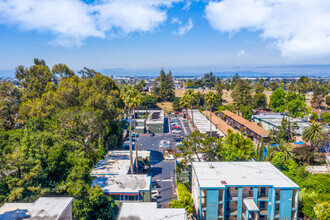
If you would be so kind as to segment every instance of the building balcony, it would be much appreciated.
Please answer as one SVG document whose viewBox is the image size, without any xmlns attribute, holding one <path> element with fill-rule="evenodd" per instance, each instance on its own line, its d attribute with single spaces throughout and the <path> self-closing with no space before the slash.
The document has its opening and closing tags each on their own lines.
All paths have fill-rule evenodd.
<svg viewBox="0 0 330 220">
<path fill-rule="evenodd" d="M 258 196 L 258 200 L 268 200 L 268 194 L 266 193 L 259 193 Z"/>
<path fill-rule="evenodd" d="M 263 215 L 267 215 L 268 214 L 268 210 L 266 209 L 260 209 L 259 214 Z"/>
<path fill-rule="evenodd" d="M 228 194 L 228 199 L 231 200 L 238 200 L 238 193 L 232 193 Z"/>
<path fill-rule="evenodd" d="M 238 214 L 238 210 L 236 209 L 229 209 L 228 212 L 230 215 L 237 215 Z"/>
<path fill-rule="evenodd" d="M 275 199 L 276 203 L 278 203 L 280 202 L 280 195 L 278 195 L 275 197 L 276 201 Z"/>
</svg>

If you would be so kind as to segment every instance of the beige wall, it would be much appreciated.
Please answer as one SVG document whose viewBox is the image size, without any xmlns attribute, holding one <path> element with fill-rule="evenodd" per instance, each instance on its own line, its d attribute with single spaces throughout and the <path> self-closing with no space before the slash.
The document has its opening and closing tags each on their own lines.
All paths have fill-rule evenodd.
<svg viewBox="0 0 330 220">
<path fill-rule="evenodd" d="M 198 183 L 197 178 L 194 171 L 194 169 L 192 166 L 192 196 L 194 203 L 194 205 L 196 212 L 199 210 L 200 202 L 200 188 Z"/>
</svg>

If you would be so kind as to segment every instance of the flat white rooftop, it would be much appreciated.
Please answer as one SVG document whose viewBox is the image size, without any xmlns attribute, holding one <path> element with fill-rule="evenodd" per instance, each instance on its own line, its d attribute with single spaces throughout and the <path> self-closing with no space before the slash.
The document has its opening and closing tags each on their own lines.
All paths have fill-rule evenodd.
<svg viewBox="0 0 330 220">
<path fill-rule="evenodd" d="M 104 193 L 112 195 L 129 193 L 138 194 L 140 190 L 141 191 L 145 191 L 150 190 L 151 178 L 151 176 L 147 176 L 146 174 L 136 175 L 132 174 L 134 175 L 113 175 L 106 177 L 98 177 L 93 181 L 92 185 L 94 186 L 99 185 L 104 192 Z"/>
<path fill-rule="evenodd" d="M 90 174 L 93 176 L 97 176 L 118 175 L 125 175 L 129 172 L 130 166 L 130 152 L 127 150 L 124 150 L 120 151 L 109 151 L 107 154 L 105 159 L 101 160 L 97 163 L 93 169 Z M 145 158 L 150 157 L 150 151 L 138 151 L 138 157 Z M 135 160 L 135 150 L 133 153 L 133 163 Z"/>
<path fill-rule="evenodd" d="M 199 184 L 201 188 L 209 188 L 213 187 L 218 188 L 223 188 L 227 186 L 272 186 L 276 188 L 282 188 L 286 187 L 291 188 L 298 188 L 299 186 L 286 176 L 279 170 L 269 162 L 193 162 L 193 168 L 195 171 Z"/>
<path fill-rule="evenodd" d="M 118 218 L 118 220 L 158 220 L 162 219 L 177 220 L 186 220 L 187 216 L 184 208 L 157 208 L 157 204 L 156 202 L 152 203 L 147 202 L 139 203 L 132 203 L 124 202 L 122 205 Z"/>
<path fill-rule="evenodd" d="M 198 110 L 194 109 L 193 108 L 192 113 L 191 110 L 188 110 L 189 117 L 190 115 L 190 118 L 193 112 L 194 123 L 198 130 L 202 133 L 210 133 L 210 123 L 209 119 Z M 212 131 L 213 135 L 215 133 L 219 136 L 224 136 L 224 134 L 212 123 Z"/>
<path fill-rule="evenodd" d="M 275 113 L 263 113 L 259 115 L 253 115 L 251 119 L 256 118 L 272 125 L 275 127 L 276 127 L 280 126 L 283 118 L 283 114 Z M 300 118 L 292 118 L 285 115 L 284 114 L 284 118 L 288 119 L 289 118 L 291 122 L 297 122 L 298 127 L 299 127 L 295 132 L 300 135 L 302 135 L 303 130 L 310 125 L 310 123 Z"/>
<path fill-rule="evenodd" d="M 0 219 L 3 220 L 29 219 L 40 219 L 55 220 L 59 219 L 68 207 L 73 200 L 73 197 L 42 197 L 33 203 L 5 203 L 0 209 Z"/>
</svg>

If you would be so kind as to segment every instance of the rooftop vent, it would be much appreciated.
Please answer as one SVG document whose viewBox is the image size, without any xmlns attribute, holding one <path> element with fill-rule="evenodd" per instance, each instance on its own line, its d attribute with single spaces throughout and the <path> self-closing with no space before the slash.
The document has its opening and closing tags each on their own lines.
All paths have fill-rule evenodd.
<svg viewBox="0 0 330 220">
<path fill-rule="evenodd" d="M 225 181 L 221 181 L 221 184 L 227 184 L 227 182 Z"/>
<path fill-rule="evenodd" d="M 214 169 L 214 167 L 211 163 L 209 167 L 210 169 Z"/>
</svg>

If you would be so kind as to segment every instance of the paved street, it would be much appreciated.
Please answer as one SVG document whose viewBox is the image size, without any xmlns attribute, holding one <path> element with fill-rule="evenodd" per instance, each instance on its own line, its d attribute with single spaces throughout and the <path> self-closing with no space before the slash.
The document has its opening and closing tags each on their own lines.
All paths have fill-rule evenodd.
<svg viewBox="0 0 330 220">
<path fill-rule="evenodd" d="M 175 183 L 174 175 L 175 165 L 175 160 L 164 160 L 163 157 L 162 150 L 159 146 L 161 140 L 171 140 L 171 145 L 175 150 L 175 143 L 177 143 L 173 141 L 173 135 L 169 133 L 163 134 L 156 134 L 153 138 L 146 134 L 141 135 L 138 139 L 138 150 L 151 150 L 151 163 L 152 181 L 158 181 L 160 188 L 158 188 L 160 197 L 157 200 L 159 206 L 163 205 L 162 204 L 170 202 L 173 199 L 175 199 L 173 193 L 173 187 Z M 168 118 L 164 118 L 167 122 L 165 123 L 166 131 L 170 133 Z M 182 126 L 185 125 L 181 122 Z"/>
</svg>

